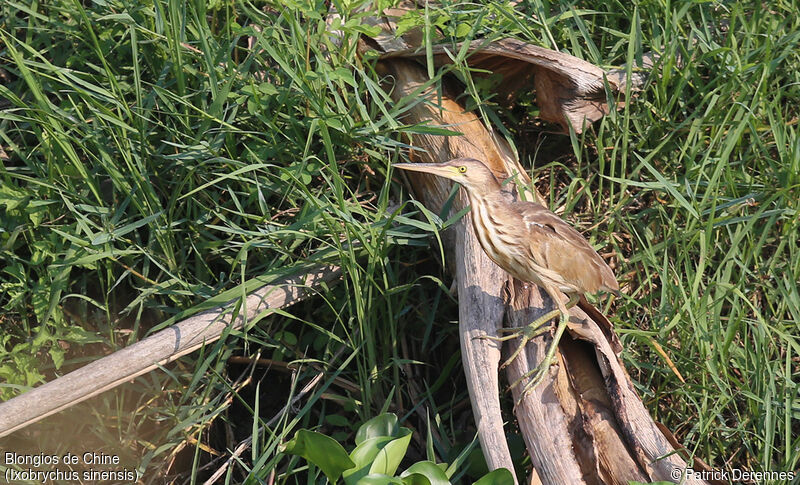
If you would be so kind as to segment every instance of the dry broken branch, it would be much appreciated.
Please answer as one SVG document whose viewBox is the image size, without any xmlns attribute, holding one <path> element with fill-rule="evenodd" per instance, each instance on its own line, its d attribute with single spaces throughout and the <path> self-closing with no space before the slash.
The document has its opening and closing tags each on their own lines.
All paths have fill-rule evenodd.
<svg viewBox="0 0 800 485">
<path fill-rule="evenodd" d="M 508 105 L 512 104 L 521 92 L 535 90 L 537 104 L 540 110 L 539 116 L 545 121 L 559 123 L 566 132 L 572 126 L 576 133 L 581 133 L 587 125 L 598 120 L 608 113 L 604 84 L 605 71 L 594 65 L 568 54 L 544 48 L 513 39 L 502 39 L 489 42 L 478 40 L 472 41 L 467 49 L 467 56 L 464 61 L 469 67 L 501 76 L 501 80 L 496 88 L 500 100 Z M 461 45 L 451 46 L 439 45 L 431 47 L 435 66 L 452 64 L 455 53 L 461 49 Z M 382 59 L 401 58 L 424 59 L 425 49 L 406 49 L 383 54 Z M 609 86 L 615 92 L 618 88 L 615 79 L 608 79 Z M 478 77 L 483 74 L 476 72 L 473 76 Z"/>
<path fill-rule="evenodd" d="M 327 266 L 313 269 L 307 273 L 288 277 L 257 289 L 246 297 L 244 304 L 234 318 L 233 310 L 239 299 L 233 300 L 225 305 L 202 312 L 167 328 L 136 343 L 3 403 L 0 403 L 0 438 L 46 417 L 108 390 L 215 341 L 227 330 L 240 328 L 248 321 L 268 310 L 284 308 L 307 297 L 323 284 L 339 278 L 342 271 L 336 267 Z"/>
</svg>

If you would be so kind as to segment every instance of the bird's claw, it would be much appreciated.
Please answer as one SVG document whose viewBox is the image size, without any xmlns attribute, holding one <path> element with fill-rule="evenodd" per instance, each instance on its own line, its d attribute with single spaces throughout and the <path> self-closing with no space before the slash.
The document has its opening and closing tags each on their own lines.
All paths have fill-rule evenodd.
<svg viewBox="0 0 800 485">
<path fill-rule="evenodd" d="M 520 354 L 530 340 L 549 331 L 549 326 L 540 325 L 535 327 L 531 326 L 522 327 L 512 335 L 507 337 L 501 337 L 505 339 L 518 337 L 522 340 L 512 355 L 499 367 L 500 371 L 513 362 Z"/>
<path fill-rule="evenodd" d="M 519 405 L 525 397 L 537 387 L 544 379 L 551 366 L 555 364 L 553 361 L 554 359 L 549 360 L 545 357 L 545 361 L 542 362 L 534 369 L 525 374 L 510 385 L 508 389 L 511 390 L 527 378 L 531 378 L 524 386 L 520 394 L 515 403 L 515 407 Z"/>
</svg>

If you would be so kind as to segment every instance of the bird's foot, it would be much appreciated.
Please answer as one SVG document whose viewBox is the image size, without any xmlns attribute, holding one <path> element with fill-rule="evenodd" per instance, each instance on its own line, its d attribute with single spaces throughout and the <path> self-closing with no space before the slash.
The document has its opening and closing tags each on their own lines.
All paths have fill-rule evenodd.
<svg viewBox="0 0 800 485">
<path fill-rule="evenodd" d="M 530 379 L 524 386 L 515 404 L 516 407 L 524 398 L 528 394 L 536 388 L 543 380 L 551 365 L 554 361 L 559 342 L 567 325 L 569 318 L 569 314 L 558 312 L 561 313 L 560 321 L 546 354 L 541 363 L 536 367 L 519 378 L 510 385 L 508 389 L 513 389 L 526 379 Z"/>
<path fill-rule="evenodd" d="M 501 370 L 513 362 L 520 354 L 530 340 L 547 332 L 550 327 L 546 325 L 550 320 L 560 314 L 559 310 L 554 310 L 542 316 L 527 326 L 521 327 L 515 327 L 501 328 L 496 331 L 499 333 L 506 333 L 510 334 L 502 337 L 485 337 L 500 342 L 516 338 L 520 338 L 519 344 L 512 354 L 500 367 Z"/>
<path fill-rule="evenodd" d="M 497 333 L 508 333 L 509 335 L 498 337 L 486 335 L 481 335 L 476 338 L 502 342 L 517 338 L 521 339 L 520 344 L 513 353 L 499 368 L 501 370 L 506 367 L 516 359 L 529 341 L 534 338 L 546 332 L 549 327 L 544 325 L 550 320 L 555 317 L 560 313 L 557 309 L 544 315 L 525 327 L 506 327 L 496 329 Z"/>
</svg>

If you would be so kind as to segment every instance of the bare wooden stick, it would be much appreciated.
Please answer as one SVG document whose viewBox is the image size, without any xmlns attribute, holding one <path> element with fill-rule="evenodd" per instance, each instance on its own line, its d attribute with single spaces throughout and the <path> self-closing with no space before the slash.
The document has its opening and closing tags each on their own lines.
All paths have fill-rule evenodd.
<svg viewBox="0 0 800 485">
<path fill-rule="evenodd" d="M 283 308 L 303 299 L 322 284 L 340 278 L 341 270 L 337 267 L 327 266 L 314 269 L 308 273 L 288 277 L 257 289 L 246 297 L 245 303 L 234 319 L 232 309 L 241 300 L 235 299 L 223 306 L 208 310 L 182 321 L 136 343 L 3 403 L 0 403 L 0 438 L 55 413 L 106 391 L 217 340 L 229 328 L 241 328 L 245 322 L 268 310 Z"/>
<path fill-rule="evenodd" d="M 501 351 L 496 343 L 474 337 L 487 334 L 493 335 L 502 324 L 505 304 L 500 294 L 509 276 L 491 262 L 479 245 L 468 219 L 464 219 L 452 230 L 445 234 L 448 248 L 456 262 L 455 278 L 458 284 L 459 323 L 462 358 L 480 443 L 490 469 L 505 467 L 513 472 L 514 468 L 506 441 L 499 399 L 499 382 L 497 370 Z M 457 137 L 446 137 L 423 134 L 415 136 L 411 144 L 420 148 L 420 152 L 412 152 L 412 158 L 430 162 L 444 160 L 458 156 L 471 156 L 488 160 L 500 172 L 504 172 L 506 164 L 512 168 L 515 159 L 511 150 L 497 134 L 488 130 L 473 113 L 468 113 L 448 95 L 438 96 L 431 87 L 420 92 L 426 75 L 419 65 L 410 61 L 394 59 L 380 65 L 394 82 L 392 96 L 398 100 L 413 93 L 424 101 L 407 110 L 405 121 L 412 123 L 432 120 L 465 134 Z M 408 173 L 412 187 L 427 207 L 439 212 L 450 194 L 451 183 L 441 178 L 415 173 Z M 465 206 L 465 200 L 458 199 L 456 210 Z"/>
<path fill-rule="evenodd" d="M 502 414 L 498 397 L 500 392 L 497 370 L 501 352 L 500 342 L 479 338 L 483 335 L 494 335 L 502 325 L 505 306 L 501 293 L 503 283 L 508 278 L 503 270 L 491 262 L 480 246 L 467 219 L 462 219 L 458 228 L 455 246 L 462 254 L 455 258 L 459 306 L 459 331 L 462 354 L 462 360 L 480 443 L 490 469 L 505 467 L 512 471 L 516 479 L 503 428 Z"/>
</svg>

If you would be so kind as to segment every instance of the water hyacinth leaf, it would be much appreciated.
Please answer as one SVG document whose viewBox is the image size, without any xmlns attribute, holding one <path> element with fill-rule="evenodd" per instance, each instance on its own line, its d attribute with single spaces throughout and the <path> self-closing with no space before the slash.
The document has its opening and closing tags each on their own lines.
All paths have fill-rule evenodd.
<svg viewBox="0 0 800 485">
<path fill-rule="evenodd" d="M 358 480 L 357 485 L 387 485 L 391 484 L 404 485 L 405 481 L 388 475 L 380 474 L 370 474 L 365 476 Z"/>
<path fill-rule="evenodd" d="M 499 468 L 485 475 L 472 485 L 514 485 L 514 479 L 510 471 L 505 468 Z"/>
<path fill-rule="evenodd" d="M 412 473 L 403 477 L 402 480 L 405 485 L 431 485 L 430 480 L 426 476 L 419 473 Z"/>
<path fill-rule="evenodd" d="M 296 433 L 294 438 L 284 445 L 283 450 L 286 453 L 300 456 L 319 467 L 331 483 L 337 481 L 344 471 L 354 467 L 355 465 L 341 445 L 332 438 L 317 432 L 301 429 Z"/>
<path fill-rule="evenodd" d="M 398 437 L 400 432 L 397 416 L 392 413 L 384 413 L 369 420 L 362 425 L 357 432 L 356 437 L 356 444 L 358 445 L 371 438 L 387 436 L 394 437 Z"/>
<path fill-rule="evenodd" d="M 370 468 L 370 473 L 384 473 L 393 475 L 396 471 L 406 453 L 411 437 L 411 431 L 407 428 L 401 428 L 402 436 L 393 440 L 387 444 L 380 450 Z"/>
<path fill-rule="evenodd" d="M 421 461 L 416 463 L 404 471 L 400 476 L 404 478 L 413 474 L 418 474 L 422 475 L 428 479 L 431 485 L 449 485 L 450 483 L 445 473 L 438 465 L 431 461 Z"/>
<path fill-rule="evenodd" d="M 372 465 L 379 452 L 389 443 L 396 438 L 389 436 L 378 436 L 367 440 L 361 443 L 351 452 L 350 457 L 355 466 L 344 473 L 343 475 L 346 485 L 355 484 L 362 478 L 369 474 Z"/>
</svg>

